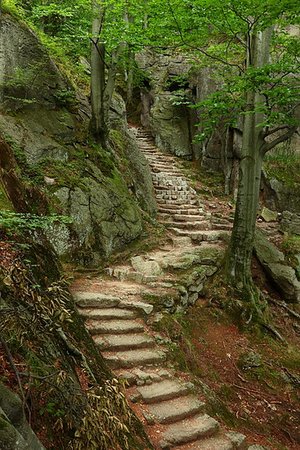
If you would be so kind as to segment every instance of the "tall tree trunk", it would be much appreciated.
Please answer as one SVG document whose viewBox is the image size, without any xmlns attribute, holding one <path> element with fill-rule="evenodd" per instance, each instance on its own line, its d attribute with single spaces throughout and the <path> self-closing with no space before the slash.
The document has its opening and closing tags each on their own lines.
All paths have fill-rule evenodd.
<svg viewBox="0 0 300 450">
<path fill-rule="evenodd" d="M 91 131 L 94 136 L 101 144 L 105 146 L 107 135 L 107 124 L 105 118 L 104 104 L 105 84 L 105 45 L 99 41 L 104 17 L 104 12 L 101 6 L 94 0 L 92 4 L 93 8 L 92 37 L 91 48 L 91 104 L 92 108 Z"/>
<path fill-rule="evenodd" d="M 249 91 L 246 95 L 247 107 L 249 112 L 245 112 L 243 131 L 242 147 L 239 173 L 239 180 L 238 193 L 235 216 L 229 251 L 227 266 L 227 274 L 232 283 L 237 287 L 249 293 L 254 292 L 251 271 L 251 263 L 255 230 L 256 217 L 259 199 L 259 195 L 262 165 L 264 153 L 263 149 L 264 141 L 263 129 L 261 125 L 264 116 L 259 111 L 259 106 L 265 103 L 264 97 L 253 91 Z M 261 32 L 254 31 L 249 32 L 248 46 L 247 67 L 259 68 L 268 63 L 269 57 L 270 41 L 273 29 L 269 28 Z"/>
</svg>

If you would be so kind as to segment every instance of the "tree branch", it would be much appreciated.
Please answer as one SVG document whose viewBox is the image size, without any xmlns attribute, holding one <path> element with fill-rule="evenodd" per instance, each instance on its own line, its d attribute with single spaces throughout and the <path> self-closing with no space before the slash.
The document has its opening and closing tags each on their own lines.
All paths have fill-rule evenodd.
<svg viewBox="0 0 300 450">
<path fill-rule="evenodd" d="M 289 127 L 288 131 L 270 142 L 266 142 L 262 145 L 261 149 L 264 154 L 272 149 L 279 144 L 287 140 L 296 132 L 297 128 L 296 126 L 292 127 Z"/>
<path fill-rule="evenodd" d="M 223 59 L 216 56 L 210 54 L 202 48 L 189 44 L 184 38 L 182 31 L 171 4 L 170 5 L 170 0 L 168 0 L 168 5 L 173 18 L 176 26 L 179 33 L 180 38 L 183 44 L 192 49 L 198 51 L 211 59 L 212 59 L 228 66 L 235 67 L 236 67 L 240 70 L 243 71 L 239 64 L 231 63 Z"/>
<path fill-rule="evenodd" d="M 263 134 L 263 138 L 264 138 L 284 129 L 288 129 L 291 127 L 288 125 L 282 125 L 267 131 L 264 133 Z"/>
</svg>

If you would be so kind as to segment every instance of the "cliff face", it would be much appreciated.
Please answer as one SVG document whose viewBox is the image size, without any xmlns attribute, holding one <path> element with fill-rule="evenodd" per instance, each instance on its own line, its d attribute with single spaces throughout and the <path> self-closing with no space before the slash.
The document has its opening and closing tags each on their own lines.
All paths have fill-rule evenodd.
<svg viewBox="0 0 300 450">
<path fill-rule="evenodd" d="M 111 149 L 105 150 L 89 141 L 88 128 L 90 113 L 87 99 L 77 93 L 74 88 L 61 74 L 33 32 L 8 15 L 1 15 L 0 20 L 0 133 L 3 141 L 8 145 L 13 156 L 11 160 L 14 170 L 25 190 L 39 191 L 44 195 L 35 197 L 36 202 L 28 202 L 27 211 L 42 213 L 55 211 L 72 217 L 73 225 L 54 224 L 46 233 L 61 257 L 74 258 L 85 264 L 95 264 L 140 236 L 143 228 L 142 209 L 148 214 L 155 215 L 156 209 L 152 188 L 150 171 L 146 161 L 138 150 L 133 137 L 127 128 L 124 104 L 120 96 L 114 98 L 111 122 Z M 18 198 L 12 196 L 11 200 L 18 211 Z M 7 185 L 5 191 L 11 193 Z"/>
</svg>

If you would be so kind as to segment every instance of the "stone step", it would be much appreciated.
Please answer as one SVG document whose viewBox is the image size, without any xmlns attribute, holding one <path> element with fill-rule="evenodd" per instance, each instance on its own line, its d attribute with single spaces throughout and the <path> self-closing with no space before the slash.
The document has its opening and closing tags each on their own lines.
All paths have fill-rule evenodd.
<svg viewBox="0 0 300 450">
<path fill-rule="evenodd" d="M 182 173 L 178 170 L 174 170 L 168 169 L 170 170 L 163 171 L 158 168 L 156 168 L 152 167 L 152 176 L 154 175 L 161 174 L 162 177 L 162 175 L 165 177 L 170 177 L 171 179 L 178 178 L 184 180 Z"/>
<path fill-rule="evenodd" d="M 172 164 L 176 165 L 177 163 L 176 159 L 170 156 L 164 156 L 159 153 L 151 153 L 153 154 L 148 154 L 147 157 L 148 161 L 155 163 L 156 162 L 166 164 Z"/>
<path fill-rule="evenodd" d="M 75 301 L 78 306 L 84 308 L 92 308 L 96 307 L 103 308 L 109 308 L 117 306 L 120 302 L 120 298 L 113 296 L 99 293 L 91 292 L 76 292 L 74 296 Z"/>
<path fill-rule="evenodd" d="M 99 346 L 101 350 L 125 350 L 141 348 L 146 348 L 151 347 L 155 345 L 155 340 L 149 336 L 145 334 L 139 333 L 141 334 L 134 334 L 106 335 L 102 335 L 94 336 L 95 343 Z"/>
<path fill-rule="evenodd" d="M 138 368 L 134 368 L 124 369 L 115 370 L 115 374 L 118 378 L 126 380 L 130 386 L 138 385 L 139 386 L 155 382 L 159 382 L 165 379 L 168 379 L 172 377 L 172 374 L 167 370 L 162 368 L 150 366 L 142 369 Z"/>
<path fill-rule="evenodd" d="M 99 334 L 122 334 L 140 332 L 144 330 L 144 326 L 137 321 L 131 320 L 110 320 L 104 321 L 100 320 L 88 319 L 85 324 L 88 329 L 92 335 Z"/>
<path fill-rule="evenodd" d="M 198 203 L 198 199 L 193 199 L 188 201 L 188 202 L 185 200 L 181 200 L 159 199 L 157 202 L 159 206 L 165 206 L 167 207 L 172 206 L 176 207 L 176 205 L 180 206 L 182 208 L 188 208 L 191 206 L 197 205 Z"/>
<path fill-rule="evenodd" d="M 173 450 L 246 450 L 248 447 L 246 441 L 245 436 L 238 433 L 228 433 L 224 435 L 220 434 L 216 436 L 211 437 L 195 441 L 185 445 L 177 447 L 173 447 Z"/>
<path fill-rule="evenodd" d="M 165 192 L 161 193 L 157 193 L 155 194 L 157 199 L 162 200 L 168 199 L 169 200 L 186 200 L 186 202 L 188 202 L 197 198 L 195 195 L 189 192 L 179 191 L 174 191 L 173 193 Z"/>
<path fill-rule="evenodd" d="M 224 223 L 218 223 L 212 222 L 212 227 L 217 230 L 232 230 L 233 225 L 232 224 Z"/>
<path fill-rule="evenodd" d="M 137 312 L 133 310 L 127 310 L 124 308 L 80 308 L 80 314 L 86 318 L 107 320 L 110 319 L 118 319 L 123 320 L 137 318 Z"/>
<path fill-rule="evenodd" d="M 197 242 L 208 241 L 213 241 L 222 240 L 225 236 L 229 234 L 229 232 L 224 230 L 223 231 L 215 230 L 200 231 L 184 230 L 177 228 L 170 228 L 170 231 L 174 232 L 177 236 L 185 236 L 190 237 L 193 241 Z"/>
<path fill-rule="evenodd" d="M 187 187 L 181 187 L 181 189 L 177 189 L 173 186 L 164 186 L 166 187 L 160 186 L 156 186 L 155 189 L 155 194 L 158 195 L 162 195 L 166 194 L 171 195 L 177 195 L 179 194 L 184 195 L 191 194 L 196 195 Z"/>
<path fill-rule="evenodd" d="M 181 186 L 165 185 L 157 185 L 156 187 L 155 185 L 155 190 L 156 194 L 159 193 L 167 193 L 171 194 L 180 192 L 181 193 L 185 193 L 190 192 L 195 193 L 187 186 Z"/>
<path fill-rule="evenodd" d="M 160 223 L 169 228 L 173 227 L 177 229 L 197 230 L 206 230 L 210 229 L 210 224 L 208 221 L 188 222 L 183 222 L 185 221 L 180 222 L 176 222 L 160 221 Z"/>
<path fill-rule="evenodd" d="M 162 439 L 160 442 L 160 449 L 169 449 L 170 446 L 174 446 L 187 443 L 203 437 L 211 436 L 217 432 L 219 425 L 217 421 L 208 415 L 204 414 L 205 415 L 198 415 L 193 417 L 176 423 L 168 426 L 165 432 L 162 433 Z"/>
<path fill-rule="evenodd" d="M 166 354 L 162 351 L 155 350 L 151 349 L 145 349 L 137 349 L 124 351 L 112 352 L 101 352 L 106 361 L 109 363 L 110 367 L 114 369 L 129 368 L 137 366 L 151 365 L 158 364 L 162 364 L 166 358 Z"/>
<path fill-rule="evenodd" d="M 185 396 L 183 397 L 179 397 L 175 399 L 162 402 L 155 404 L 150 404 L 148 407 L 148 413 L 145 413 L 145 418 L 151 423 L 153 419 L 154 421 L 162 424 L 175 422 L 186 418 L 196 414 L 202 412 L 205 406 L 204 403 L 199 401 L 196 397 L 190 396 Z"/>
<path fill-rule="evenodd" d="M 199 214 L 177 214 L 177 213 L 173 215 L 173 219 L 176 221 L 196 222 L 201 221 L 205 218 L 206 218 L 206 214 L 205 213 Z"/>
<path fill-rule="evenodd" d="M 157 403 L 163 401 L 169 400 L 189 393 L 191 389 L 190 385 L 181 383 L 174 379 L 170 380 L 166 380 L 147 386 L 143 386 L 136 389 L 141 395 L 144 402 L 148 404 L 153 403 Z"/>
<path fill-rule="evenodd" d="M 184 215 L 190 216 L 191 215 L 199 215 L 199 211 L 201 214 L 201 208 L 200 208 L 196 206 L 190 206 L 190 205 L 186 208 L 178 208 L 178 206 L 171 206 L 171 205 L 167 207 L 160 206 L 158 207 L 158 211 L 164 213 L 168 214 Z"/>
</svg>

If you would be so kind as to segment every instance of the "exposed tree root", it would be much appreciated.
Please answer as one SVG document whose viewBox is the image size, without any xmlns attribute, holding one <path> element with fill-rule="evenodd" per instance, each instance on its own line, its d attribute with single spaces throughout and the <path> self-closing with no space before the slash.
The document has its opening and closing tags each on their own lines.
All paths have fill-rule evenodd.
<svg viewBox="0 0 300 450">
<path fill-rule="evenodd" d="M 290 308 L 283 302 L 277 301 L 274 299 L 270 297 L 268 297 L 268 301 L 269 301 L 278 306 L 286 310 L 292 316 L 300 320 L 300 314 L 299 314 Z"/>
<path fill-rule="evenodd" d="M 276 329 L 270 325 L 265 323 L 261 323 L 262 327 L 264 328 L 277 338 L 282 342 L 285 344 L 287 344 L 287 342 L 286 341 Z"/>
</svg>

